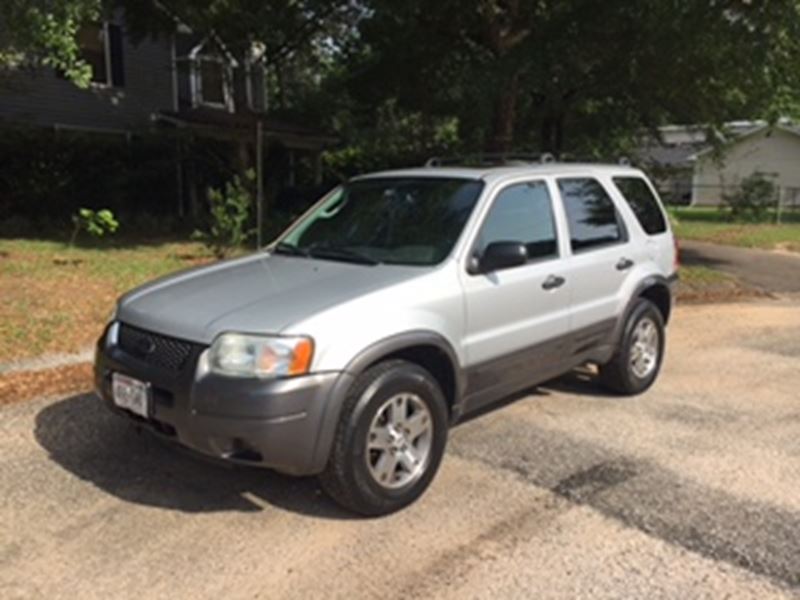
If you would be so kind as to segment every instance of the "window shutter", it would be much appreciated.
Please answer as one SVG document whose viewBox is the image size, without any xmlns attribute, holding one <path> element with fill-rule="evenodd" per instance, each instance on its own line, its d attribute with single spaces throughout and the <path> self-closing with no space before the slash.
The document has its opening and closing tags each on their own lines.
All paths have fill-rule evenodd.
<svg viewBox="0 0 800 600">
<path fill-rule="evenodd" d="M 113 24 L 108 24 L 107 29 L 109 40 L 108 39 L 111 68 L 111 84 L 115 87 L 124 87 L 125 83 L 125 76 L 123 52 L 123 36 L 121 26 Z"/>
</svg>

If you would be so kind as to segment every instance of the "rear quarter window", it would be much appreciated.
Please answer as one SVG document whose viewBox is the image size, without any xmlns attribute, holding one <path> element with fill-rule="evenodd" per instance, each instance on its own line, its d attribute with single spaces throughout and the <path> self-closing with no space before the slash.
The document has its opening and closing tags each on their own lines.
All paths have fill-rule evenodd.
<svg viewBox="0 0 800 600">
<path fill-rule="evenodd" d="M 667 229 L 666 221 L 663 213 L 656 198 L 645 180 L 639 177 L 614 177 L 613 182 L 627 202 L 645 232 L 649 235 L 664 233 Z"/>
</svg>

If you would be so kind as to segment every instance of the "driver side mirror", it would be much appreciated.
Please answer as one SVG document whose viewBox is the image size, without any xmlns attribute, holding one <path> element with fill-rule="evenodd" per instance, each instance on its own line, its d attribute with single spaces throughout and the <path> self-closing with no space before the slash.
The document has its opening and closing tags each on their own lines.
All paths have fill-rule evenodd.
<svg viewBox="0 0 800 600">
<path fill-rule="evenodd" d="M 476 257 L 470 265 L 469 272 L 473 274 L 485 273 L 513 267 L 521 265 L 527 262 L 528 258 L 528 253 L 525 245 L 520 242 L 502 241 L 498 242 L 493 242 L 488 245 L 480 257 Z"/>
</svg>

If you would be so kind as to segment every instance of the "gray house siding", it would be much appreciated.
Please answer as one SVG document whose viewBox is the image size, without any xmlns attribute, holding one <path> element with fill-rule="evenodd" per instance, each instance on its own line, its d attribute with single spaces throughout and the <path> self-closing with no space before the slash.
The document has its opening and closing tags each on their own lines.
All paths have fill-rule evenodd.
<svg viewBox="0 0 800 600">
<path fill-rule="evenodd" d="M 0 88 L 0 121 L 50 127 L 80 128 L 134 131 L 148 127 L 151 122 L 151 114 L 159 110 L 174 109 L 171 40 L 145 40 L 134 46 L 125 37 L 123 45 L 124 86 L 119 88 L 95 86 L 85 90 L 60 77 L 53 70 L 40 70 L 34 73 L 20 72 L 7 79 Z"/>
</svg>

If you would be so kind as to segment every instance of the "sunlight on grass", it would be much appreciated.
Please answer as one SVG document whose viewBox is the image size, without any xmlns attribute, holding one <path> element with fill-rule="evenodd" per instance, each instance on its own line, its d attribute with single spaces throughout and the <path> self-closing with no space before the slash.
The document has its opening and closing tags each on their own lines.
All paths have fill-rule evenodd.
<svg viewBox="0 0 800 600">
<path fill-rule="evenodd" d="M 775 249 L 800 252 L 800 215 L 794 212 L 783 216 L 785 221 L 782 225 L 770 224 L 732 223 L 726 220 L 725 214 L 714 208 L 684 208 L 670 210 L 673 220 L 673 228 L 678 238 L 744 247 Z"/>
<path fill-rule="evenodd" d="M 202 245 L 194 243 L 173 243 L 145 244 L 111 247 L 71 247 L 58 242 L 23 240 L 0 240 L 0 318 L 0 363 L 51 352 L 77 352 L 91 345 L 100 333 L 115 300 L 120 294 L 144 282 L 165 274 L 211 261 L 211 257 Z"/>
<path fill-rule="evenodd" d="M 680 271 L 680 279 L 681 283 L 692 286 L 714 284 L 730 282 L 736 281 L 734 278 L 717 270 L 703 266 L 696 266 L 681 266 Z"/>
</svg>

